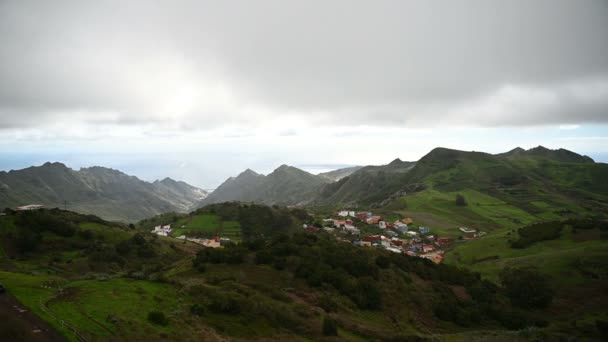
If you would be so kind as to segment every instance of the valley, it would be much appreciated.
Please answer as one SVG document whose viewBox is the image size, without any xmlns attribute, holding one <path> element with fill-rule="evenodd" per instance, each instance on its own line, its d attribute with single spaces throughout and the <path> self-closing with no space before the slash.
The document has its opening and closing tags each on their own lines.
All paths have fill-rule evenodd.
<svg viewBox="0 0 608 342">
<path fill-rule="evenodd" d="M 496 155 L 438 149 L 414 163 L 396 161 L 384 166 L 358 168 L 338 180 L 314 180 L 315 188 L 309 182 L 317 176 L 282 166 L 271 176 L 261 176 L 249 171 L 227 181 L 210 202 L 188 212 L 170 211 L 142 219 L 136 223 L 116 222 L 60 209 L 5 210 L 0 218 L 0 282 L 17 301 L 69 341 L 132 339 L 187 340 L 333 340 L 406 340 L 467 341 L 473 339 L 510 341 L 569 338 L 574 336 L 589 340 L 601 340 L 608 312 L 606 261 L 608 256 L 607 194 L 603 186 L 592 186 L 606 173 L 606 167 L 570 153 L 539 149 Z M 525 298 L 550 298 L 544 303 L 520 303 L 515 295 L 530 289 L 509 283 L 509 270 L 520 278 L 531 277 L 541 291 Z M 10 334 L 33 336 L 25 325 Z M 345 201 L 328 202 L 327 198 L 341 198 Z M 308 189 L 302 193 L 294 193 L 299 187 Z"/>
</svg>

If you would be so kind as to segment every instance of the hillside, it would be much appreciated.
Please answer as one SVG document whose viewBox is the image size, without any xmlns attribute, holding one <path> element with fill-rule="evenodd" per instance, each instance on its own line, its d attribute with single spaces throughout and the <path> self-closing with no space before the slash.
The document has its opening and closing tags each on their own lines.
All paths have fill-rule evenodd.
<svg viewBox="0 0 608 342">
<path fill-rule="evenodd" d="M 234 178 L 230 178 L 222 184 L 206 198 L 202 201 L 202 205 L 230 201 L 256 202 L 267 204 L 292 205 L 308 202 L 314 195 L 314 191 L 322 185 L 331 182 L 328 178 L 315 175 L 291 166 L 282 165 L 271 173 L 265 176 L 248 169 Z"/>
<path fill-rule="evenodd" d="M 529 337 L 586 335 L 584 331 L 537 330 L 555 317 L 547 312 L 516 307 L 508 303 L 502 288 L 479 279 L 475 274 L 447 265 L 436 265 L 424 260 L 370 248 L 361 248 L 337 241 L 324 233 L 270 231 L 236 245 L 230 243 L 219 249 L 205 248 L 189 242 L 154 236 L 92 217 L 59 210 L 10 213 L 0 217 L 0 251 L 4 257 L 0 263 L 0 277 L 10 296 L 16 298 L 23 307 L 42 318 L 69 340 L 167 340 L 199 341 L 202 333 L 210 341 L 241 340 L 420 340 L 442 339 L 461 341 L 473 339 L 516 340 L 512 331 L 529 327 Z M 222 204 L 201 209 L 191 215 L 211 214 L 233 219 L 239 217 L 261 227 L 266 225 L 263 217 L 277 209 L 261 206 L 250 207 L 236 204 Z M 279 216 L 273 214 L 270 222 L 280 222 Z M 16 335 L 20 331 L 0 329 L 0 334 L 8 331 Z"/>
<path fill-rule="evenodd" d="M 543 213 L 543 206 L 553 206 L 592 215 L 600 215 L 608 205 L 608 185 L 600 180 L 608 176 L 608 165 L 594 162 L 589 158 L 562 149 L 554 151 L 540 147 L 529 150 L 516 149 L 504 154 L 492 155 L 487 153 L 458 151 L 437 147 L 414 164 L 406 164 L 395 173 L 389 165 L 378 167 L 366 167 L 335 183 L 327 185 L 321 190 L 315 202 L 323 204 L 340 203 L 352 203 L 364 205 L 383 206 L 387 204 L 386 199 L 395 200 L 403 194 L 416 197 L 417 193 L 425 189 L 431 192 L 450 193 L 471 190 L 493 197 L 498 201 L 503 201 L 533 215 Z"/>
<path fill-rule="evenodd" d="M 60 163 L 45 163 L 44 165 L 8 172 L 0 172 L 0 207 L 13 207 L 30 204 L 41 204 L 47 207 L 63 207 L 66 200 L 68 208 L 83 213 L 94 214 L 109 220 L 134 221 L 157 214 L 170 211 L 186 212 L 192 209 L 200 200 L 206 196 L 206 192 L 183 182 L 178 182 L 168 178 L 151 183 L 140 180 L 136 177 L 127 175 L 117 170 L 101 167 L 93 167 L 74 170 Z"/>
</svg>

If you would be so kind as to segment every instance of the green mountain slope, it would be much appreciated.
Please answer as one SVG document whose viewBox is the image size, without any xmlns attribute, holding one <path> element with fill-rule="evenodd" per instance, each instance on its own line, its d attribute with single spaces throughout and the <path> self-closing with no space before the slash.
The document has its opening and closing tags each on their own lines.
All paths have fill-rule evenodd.
<svg viewBox="0 0 608 342">
<path fill-rule="evenodd" d="M 66 201 L 69 208 L 84 213 L 94 214 L 109 220 L 133 221 L 164 212 L 173 211 L 188 212 L 207 194 L 203 190 L 168 178 L 151 183 L 140 180 L 136 177 L 127 175 L 119 171 L 102 167 L 92 167 L 73 170 L 60 163 L 47 163 L 43 165 L 10 172 L 0 172 L 0 207 L 12 207 L 35 203 L 51 207 L 63 207 Z"/>
<path fill-rule="evenodd" d="M 291 166 L 282 165 L 266 176 L 258 174 L 248 169 L 235 178 L 230 178 L 222 184 L 206 198 L 202 201 L 202 205 L 230 201 L 234 201 L 255 202 L 267 204 L 292 205 L 308 202 L 314 195 L 314 191 L 322 185 L 332 181 L 328 178 L 311 174 L 307 172 Z"/>
<path fill-rule="evenodd" d="M 351 341 L 370 340 L 467 340 L 472 338 L 512 340 L 513 333 L 506 330 L 544 325 L 546 312 L 517 309 L 506 302 L 503 290 L 488 282 L 480 281 L 475 274 L 447 265 L 435 265 L 426 260 L 369 248 L 361 248 L 340 242 L 323 233 L 288 232 L 284 230 L 264 231 L 265 237 L 258 235 L 239 245 L 229 244 L 220 249 L 205 248 L 190 242 L 152 235 L 93 217 L 60 210 L 10 213 L 0 217 L 0 244 L 3 257 L 0 261 L 0 278 L 10 296 L 16 297 L 24 307 L 47 321 L 69 340 L 160 340 L 200 341 L 202 333 L 206 340 L 314 340 L 335 339 Z M 282 221 L 279 209 L 263 206 L 229 203 L 202 208 L 190 215 L 211 214 L 233 219 L 240 218 L 242 224 L 262 229 Z M 540 338 L 547 332 L 534 330 L 530 333 Z M 323 336 L 337 334 L 337 338 Z"/>
<path fill-rule="evenodd" d="M 410 191 L 411 187 L 402 187 L 401 179 L 411 170 L 415 163 L 411 162 L 405 162 L 397 159 L 386 165 L 378 166 L 367 166 L 360 169 L 348 176 L 341 179 L 337 182 L 328 184 L 319 189 L 314 204 L 331 204 L 340 203 L 354 205 L 358 203 L 365 203 L 380 202 L 385 200 L 391 196 Z"/>
</svg>

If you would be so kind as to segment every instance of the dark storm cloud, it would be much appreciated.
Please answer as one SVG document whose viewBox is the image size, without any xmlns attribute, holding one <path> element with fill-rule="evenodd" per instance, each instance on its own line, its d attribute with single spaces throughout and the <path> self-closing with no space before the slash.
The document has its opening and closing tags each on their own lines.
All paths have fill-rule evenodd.
<svg viewBox="0 0 608 342">
<path fill-rule="evenodd" d="M 271 120 L 286 114 L 321 123 L 434 125 L 443 122 L 470 125 L 517 125 L 608 121 L 608 1 L 376 1 L 370 2 L 336 1 L 216 1 L 146 1 L 110 2 L 57 1 L 49 2 L 3 1 L 0 6 L 0 127 L 40 126 L 68 118 L 74 122 L 129 124 L 184 121 L 207 125 Z"/>
</svg>

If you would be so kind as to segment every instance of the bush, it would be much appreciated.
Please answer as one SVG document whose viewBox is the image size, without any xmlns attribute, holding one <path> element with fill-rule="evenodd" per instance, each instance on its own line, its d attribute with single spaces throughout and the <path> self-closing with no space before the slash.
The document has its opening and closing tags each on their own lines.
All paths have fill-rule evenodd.
<svg viewBox="0 0 608 342">
<path fill-rule="evenodd" d="M 169 322 L 167 318 L 164 314 L 163 312 L 157 311 L 153 311 L 148 313 L 148 321 L 154 324 L 159 325 L 166 326 L 170 323 Z"/>
<path fill-rule="evenodd" d="M 525 248 L 531 245 L 536 242 L 555 239 L 559 237 L 562 229 L 563 223 L 558 221 L 552 221 L 550 222 L 546 222 L 534 224 L 524 227 L 518 230 L 519 239 L 511 243 L 511 247 L 520 249 Z"/>
<path fill-rule="evenodd" d="M 377 257 L 376 258 L 375 262 L 377 266 L 383 269 L 387 269 L 390 265 L 390 259 L 387 257 L 383 255 Z"/>
<path fill-rule="evenodd" d="M 337 303 L 329 296 L 327 295 L 323 295 L 319 300 L 319 305 L 324 311 L 328 313 L 337 311 L 338 307 Z"/>
<path fill-rule="evenodd" d="M 546 308 L 552 301 L 554 293 L 550 286 L 549 279 L 541 274 L 539 270 L 535 267 L 524 267 L 522 268 L 506 268 L 500 274 L 500 280 L 505 289 L 507 295 L 513 305 L 523 308 Z"/>
<path fill-rule="evenodd" d="M 467 202 L 463 195 L 459 194 L 457 194 L 456 197 L 455 202 L 457 206 L 467 206 Z"/>
<path fill-rule="evenodd" d="M 200 316 L 201 316 L 205 313 L 205 309 L 202 305 L 198 304 L 193 304 L 190 308 L 190 312 L 195 315 Z"/>
<path fill-rule="evenodd" d="M 239 314 L 241 311 L 241 304 L 237 298 L 236 299 L 237 294 L 227 294 L 218 292 L 215 296 L 212 297 L 209 307 L 213 312 L 223 314 Z"/>
<path fill-rule="evenodd" d="M 325 317 L 323 321 L 323 335 L 326 336 L 338 336 L 337 324 L 336 320 L 333 319 L 328 317 Z"/>
</svg>

